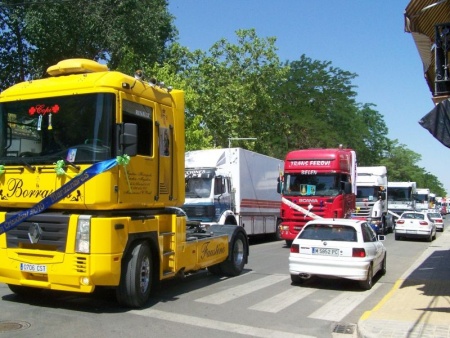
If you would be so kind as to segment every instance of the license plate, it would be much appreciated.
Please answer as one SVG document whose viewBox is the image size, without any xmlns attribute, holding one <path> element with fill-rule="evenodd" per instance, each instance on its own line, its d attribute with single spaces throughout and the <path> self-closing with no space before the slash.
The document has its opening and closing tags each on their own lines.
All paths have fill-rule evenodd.
<svg viewBox="0 0 450 338">
<path fill-rule="evenodd" d="M 317 248 L 313 247 L 312 249 L 312 253 L 318 255 L 337 256 L 339 256 L 339 249 L 329 248 Z"/>
<path fill-rule="evenodd" d="M 24 272 L 31 272 L 45 274 L 47 273 L 47 266 L 45 265 L 40 265 L 24 263 L 20 263 L 20 270 Z"/>
</svg>

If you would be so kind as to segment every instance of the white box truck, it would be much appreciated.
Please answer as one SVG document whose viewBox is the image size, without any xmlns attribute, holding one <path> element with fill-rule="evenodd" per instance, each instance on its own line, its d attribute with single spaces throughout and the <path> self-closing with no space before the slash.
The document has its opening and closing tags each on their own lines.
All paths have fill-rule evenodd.
<svg viewBox="0 0 450 338">
<path fill-rule="evenodd" d="M 416 193 L 416 182 L 388 182 L 388 207 L 389 213 L 393 216 L 395 221 L 401 214 L 406 211 L 415 211 L 415 201 L 413 197 Z"/>
<path fill-rule="evenodd" d="M 387 170 L 385 166 L 377 166 L 363 167 L 357 166 L 356 188 L 357 192 L 356 197 L 356 208 L 354 217 L 369 220 L 375 225 L 381 234 L 386 234 L 393 231 L 392 217 L 389 216 L 388 211 L 388 201 L 387 203 L 388 185 Z"/>
<path fill-rule="evenodd" d="M 279 220 L 281 199 L 276 190 L 277 180 L 284 161 L 240 148 L 226 148 L 220 149 L 200 150 L 185 152 L 185 188 L 186 194 L 185 203 L 181 208 L 186 212 L 189 221 L 198 221 L 206 228 L 213 223 L 238 225 L 244 227 L 248 235 L 272 234 L 279 238 L 278 224 Z"/>
</svg>

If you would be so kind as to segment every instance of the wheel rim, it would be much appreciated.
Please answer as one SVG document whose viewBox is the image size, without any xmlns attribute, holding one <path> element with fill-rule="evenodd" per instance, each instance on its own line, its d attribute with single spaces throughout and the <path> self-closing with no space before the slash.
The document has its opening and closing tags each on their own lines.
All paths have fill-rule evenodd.
<svg viewBox="0 0 450 338">
<path fill-rule="evenodd" d="M 150 262 L 148 257 L 145 257 L 142 261 L 141 265 L 140 274 L 140 289 L 142 293 L 144 293 L 148 290 L 150 282 Z"/>
<path fill-rule="evenodd" d="M 234 264 L 237 266 L 241 265 L 243 261 L 244 257 L 244 246 L 243 242 L 240 238 L 236 240 L 233 250 Z"/>
</svg>

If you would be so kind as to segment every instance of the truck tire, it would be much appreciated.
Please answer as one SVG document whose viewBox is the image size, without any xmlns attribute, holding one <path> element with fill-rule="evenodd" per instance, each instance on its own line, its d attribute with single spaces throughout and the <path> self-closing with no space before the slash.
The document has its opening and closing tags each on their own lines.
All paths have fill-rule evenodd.
<svg viewBox="0 0 450 338">
<path fill-rule="evenodd" d="M 247 242 L 243 232 L 240 231 L 235 233 L 231 240 L 229 244 L 230 249 L 228 258 L 223 262 L 219 264 L 219 269 L 223 275 L 230 276 L 236 276 L 240 274 L 243 270 L 248 252 Z"/>
<path fill-rule="evenodd" d="M 280 225 L 281 225 L 281 220 L 278 220 L 276 224 L 275 236 L 275 240 L 280 241 L 278 240 L 282 240 Z"/>
<path fill-rule="evenodd" d="M 124 307 L 137 308 L 141 307 L 148 301 L 152 285 L 153 275 L 153 261 L 148 243 L 142 242 L 137 244 L 127 252 L 122 263 L 122 269 L 120 283 L 116 290 L 116 297 L 119 304 Z"/>
</svg>

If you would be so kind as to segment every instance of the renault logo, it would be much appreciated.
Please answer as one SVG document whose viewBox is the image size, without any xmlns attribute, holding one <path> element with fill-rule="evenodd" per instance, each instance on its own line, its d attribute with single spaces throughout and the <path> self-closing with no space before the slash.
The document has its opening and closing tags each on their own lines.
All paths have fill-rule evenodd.
<svg viewBox="0 0 450 338">
<path fill-rule="evenodd" d="M 33 222 L 29 227 L 28 232 L 28 236 L 32 244 L 36 244 L 41 238 L 42 234 L 42 230 L 38 223 Z"/>
</svg>

